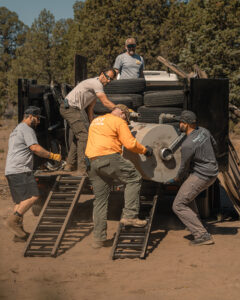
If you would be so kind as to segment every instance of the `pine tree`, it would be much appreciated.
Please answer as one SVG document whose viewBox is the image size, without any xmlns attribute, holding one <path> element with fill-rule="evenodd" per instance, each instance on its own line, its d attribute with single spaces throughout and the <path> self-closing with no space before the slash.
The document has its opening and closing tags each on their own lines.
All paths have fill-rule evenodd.
<svg viewBox="0 0 240 300">
<path fill-rule="evenodd" d="M 95 75 L 102 68 L 108 66 L 112 66 L 117 55 L 123 52 L 125 39 L 131 36 L 136 37 L 138 44 L 137 53 L 143 56 L 148 68 L 152 68 L 158 65 L 156 58 L 159 47 L 159 31 L 162 23 L 167 14 L 168 8 L 168 1 L 160 0 L 138 0 L 134 1 L 122 0 L 88 0 L 83 4 L 81 2 L 79 6 L 75 6 L 75 19 L 77 31 L 72 46 L 79 54 L 88 57 L 89 64 L 88 65 L 89 75 Z"/>
<path fill-rule="evenodd" d="M 17 14 L 8 10 L 8 9 L 4 7 L 0 7 L 0 116 L 5 108 L 8 102 L 13 99 L 9 98 L 7 94 L 8 87 L 7 84 L 7 73 L 11 67 L 11 62 L 15 57 L 16 53 L 16 49 L 23 44 L 25 39 L 25 35 L 27 28 L 18 18 Z"/>
</svg>

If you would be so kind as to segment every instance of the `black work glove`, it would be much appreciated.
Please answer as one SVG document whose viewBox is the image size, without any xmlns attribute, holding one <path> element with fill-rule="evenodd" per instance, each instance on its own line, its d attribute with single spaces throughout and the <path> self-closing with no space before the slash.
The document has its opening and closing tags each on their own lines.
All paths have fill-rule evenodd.
<svg viewBox="0 0 240 300">
<path fill-rule="evenodd" d="M 147 157 L 149 157 L 153 155 L 153 149 L 149 146 L 145 146 L 145 147 L 147 150 L 145 154 L 143 154 Z"/>
</svg>

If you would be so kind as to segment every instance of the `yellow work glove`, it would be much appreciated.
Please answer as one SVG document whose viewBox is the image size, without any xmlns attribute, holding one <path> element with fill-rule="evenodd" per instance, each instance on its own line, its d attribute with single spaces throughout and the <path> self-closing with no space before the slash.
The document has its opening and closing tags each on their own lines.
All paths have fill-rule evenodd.
<svg viewBox="0 0 240 300">
<path fill-rule="evenodd" d="M 51 152 L 49 154 L 49 159 L 56 160 L 54 161 L 59 161 L 60 162 L 62 158 L 61 155 L 62 154 L 55 154 Z"/>
</svg>

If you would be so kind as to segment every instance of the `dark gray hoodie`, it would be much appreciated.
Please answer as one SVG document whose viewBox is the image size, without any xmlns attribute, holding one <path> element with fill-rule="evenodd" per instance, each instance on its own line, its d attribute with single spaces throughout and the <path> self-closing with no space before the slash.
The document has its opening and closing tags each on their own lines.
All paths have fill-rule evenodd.
<svg viewBox="0 0 240 300">
<path fill-rule="evenodd" d="M 190 133 L 185 140 L 182 145 L 181 150 L 181 165 L 177 177 L 181 182 L 188 172 L 195 175 L 202 179 L 207 180 L 218 175 L 218 166 L 215 155 L 217 148 L 216 142 L 215 140 L 207 129 L 200 127 L 198 127 Z"/>
</svg>

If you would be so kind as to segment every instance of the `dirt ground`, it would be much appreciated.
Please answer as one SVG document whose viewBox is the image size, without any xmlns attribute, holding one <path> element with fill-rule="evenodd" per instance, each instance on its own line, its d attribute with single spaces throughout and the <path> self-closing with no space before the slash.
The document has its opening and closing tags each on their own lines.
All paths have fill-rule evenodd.
<svg viewBox="0 0 240 300">
<path fill-rule="evenodd" d="M 91 200 L 86 200 L 86 204 L 79 205 L 79 211 L 75 219 L 75 225 L 72 229 L 73 237 L 70 244 L 66 244 L 64 251 L 57 258 L 31 257 L 23 257 L 24 243 L 12 243 L 12 233 L 6 229 L 4 223 L 7 216 L 11 213 L 12 203 L 7 184 L 3 174 L 7 149 L 8 136 L 14 125 L 14 122 L 4 122 L 0 128 L 0 238 L 0 299 L 16 300 L 20 299 L 51 300 L 67 300 L 71 299 L 90 300 L 94 299 L 103 300 L 107 299 L 120 300 L 150 299 L 215 300 L 238 299 L 240 291 L 240 279 L 239 275 L 240 263 L 239 257 L 240 241 L 240 221 L 231 219 L 223 222 L 218 222 L 214 219 L 207 220 L 207 225 L 215 240 L 215 245 L 197 247 L 189 246 L 189 241 L 185 238 L 189 233 L 172 213 L 170 202 L 164 205 L 160 203 L 154 224 L 148 255 L 145 260 L 135 259 L 122 259 L 111 261 L 110 256 L 111 247 L 95 250 L 91 248 L 92 234 L 92 225 L 90 221 L 84 236 L 78 230 L 78 223 L 85 217 L 91 219 Z M 31 231 L 36 223 L 37 219 L 30 210 L 25 217 L 25 229 Z M 110 217 L 108 224 L 108 237 L 112 238 L 117 229 L 118 223 L 117 217 Z M 116 214 L 118 199 L 111 199 L 112 215 Z M 233 137 L 234 143 L 238 149 L 240 155 L 240 146 L 237 138 Z"/>
</svg>

